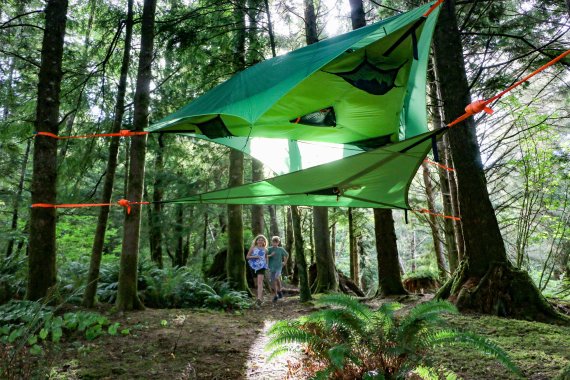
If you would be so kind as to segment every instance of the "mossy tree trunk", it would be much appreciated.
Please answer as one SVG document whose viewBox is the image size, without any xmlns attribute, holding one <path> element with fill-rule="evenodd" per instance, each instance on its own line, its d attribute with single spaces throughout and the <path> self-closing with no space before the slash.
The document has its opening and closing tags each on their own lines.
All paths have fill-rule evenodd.
<svg viewBox="0 0 570 380">
<path fill-rule="evenodd" d="M 301 218 L 299 210 L 297 206 L 291 206 L 291 210 L 292 222 L 295 245 L 295 272 L 299 280 L 300 298 L 301 302 L 305 302 L 312 299 L 310 290 L 307 264 L 304 249 L 304 241 L 302 235 L 301 222 Z"/>
<path fill-rule="evenodd" d="M 35 131 L 58 134 L 61 83 L 63 75 L 62 62 L 68 0 L 49 0 L 45 9 L 45 26 L 42 47 L 38 86 L 38 92 L 35 122 Z M 48 295 L 48 291 L 56 284 L 56 213 L 55 208 L 32 208 L 30 218 L 29 251 L 27 293 L 26 298 L 30 300 L 37 300 Z M 34 141 L 33 169 L 32 182 L 32 203 L 56 204 L 57 158 L 57 139 L 46 136 L 37 136 Z"/>
<path fill-rule="evenodd" d="M 109 207 L 100 207 L 96 230 L 92 248 L 86 288 L 83 297 L 82 304 L 86 307 L 93 307 L 95 300 L 105 237 L 109 213 Z M 125 40 L 119 81 L 112 130 L 114 133 L 119 132 L 121 128 L 124 111 L 125 98 L 128 72 L 130 63 L 131 46 L 133 22 L 133 0 L 129 0 L 128 3 L 127 17 L 125 23 Z M 119 137 L 113 137 L 110 142 L 105 178 L 101 198 L 101 203 L 110 203 L 111 200 L 117 165 L 119 146 Z"/>
<path fill-rule="evenodd" d="M 163 268 L 163 240 L 162 217 L 162 203 L 164 190 L 163 185 L 164 157 L 165 144 L 164 141 L 164 134 L 160 133 L 157 138 L 158 146 L 155 155 L 154 176 L 153 187 L 152 206 L 149 206 L 149 212 L 150 216 L 149 221 L 149 233 L 150 251 L 151 259 L 159 268 Z"/>
<path fill-rule="evenodd" d="M 480 154 L 473 117 L 470 117 L 448 133 L 458 185 L 458 197 L 463 226 L 465 249 L 464 258 L 455 274 L 438 293 L 438 297 L 447 298 L 455 302 L 460 310 L 471 310 L 484 313 L 514 317 L 545 320 L 558 316 L 537 289 L 526 272 L 515 269 L 508 260 L 503 241 L 487 189 Z M 465 106 L 471 103 L 471 99 L 466 75 L 461 40 L 456 19 L 455 0 L 448 0 L 442 4 L 439 22 L 435 34 L 435 59 L 446 123 L 463 114 Z"/>
<path fill-rule="evenodd" d="M 130 213 L 125 213 L 122 251 L 120 263 L 120 272 L 116 305 L 118 310 L 124 311 L 144 308 L 138 296 L 137 287 L 138 254 L 140 239 L 141 205 L 133 205 Z M 135 93 L 133 126 L 135 131 L 143 131 L 148 125 L 150 95 L 151 67 L 153 52 L 156 0 L 144 0 L 141 28 L 141 46 L 139 58 L 136 88 Z M 146 136 L 135 136 L 131 138 L 129 175 L 128 179 L 127 200 L 137 202 L 141 202 L 143 190 L 145 169 Z"/>
<path fill-rule="evenodd" d="M 400 268 L 392 211 L 387 209 L 374 209 L 374 218 L 378 266 L 378 275 L 379 285 L 378 294 L 382 296 L 401 295 L 407 294 L 402 284 L 400 272 Z"/>
<path fill-rule="evenodd" d="M 314 236 L 317 271 L 317 276 L 314 288 L 314 293 L 329 292 L 333 292 L 338 290 L 338 279 L 334 263 L 334 259 L 330 244 L 330 235 L 328 225 L 328 207 L 313 207 L 314 227 Z"/>
<path fill-rule="evenodd" d="M 264 205 L 251 205 L 251 222 L 252 234 L 256 236 L 265 232 L 264 219 Z M 252 178 L 252 182 L 255 182 L 263 180 L 263 164 L 259 160 L 252 158 L 251 162 Z"/>
</svg>

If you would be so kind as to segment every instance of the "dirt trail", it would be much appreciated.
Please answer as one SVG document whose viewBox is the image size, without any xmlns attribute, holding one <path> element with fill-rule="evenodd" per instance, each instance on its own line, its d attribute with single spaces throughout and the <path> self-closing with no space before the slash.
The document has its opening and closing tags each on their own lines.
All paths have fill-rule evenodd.
<svg viewBox="0 0 570 380">
<path fill-rule="evenodd" d="M 309 305 L 301 305 L 297 296 L 280 300 L 275 304 L 267 302 L 257 309 L 253 308 L 236 314 L 197 310 L 148 309 L 144 311 L 126 314 L 119 322 L 130 329 L 130 334 L 123 337 L 104 336 L 92 342 L 85 342 L 81 345 L 64 343 L 59 352 L 54 352 L 51 361 L 52 378 L 81 379 L 284 379 L 287 373 L 287 356 L 281 356 L 268 363 L 266 359 L 269 354 L 265 349 L 268 328 L 277 320 L 292 319 L 315 310 Z"/>
</svg>

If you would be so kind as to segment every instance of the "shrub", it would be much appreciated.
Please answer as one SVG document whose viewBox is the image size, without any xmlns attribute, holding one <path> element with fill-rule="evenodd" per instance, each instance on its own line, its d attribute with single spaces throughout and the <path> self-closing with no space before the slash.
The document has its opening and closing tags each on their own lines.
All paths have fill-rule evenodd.
<svg viewBox="0 0 570 380">
<path fill-rule="evenodd" d="M 335 378 L 390 379 L 404 378 L 412 373 L 427 378 L 444 370 L 434 368 L 426 356 L 431 348 L 444 345 L 466 345 L 493 356 L 512 371 L 519 373 L 517 368 L 502 349 L 489 340 L 471 333 L 455 331 L 445 327 L 445 321 L 439 316 L 443 313 L 457 313 L 457 309 L 451 304 L 443 301 L 434 301 L 420 304 L 414 308 L 404 317 L 398 319 L 394 313 L 400 306 L 394 303 L 384 304 L 377 311 L 373 311 L 353 298 L 342 294 L 325 295 L 317 302 L 334 308 L 321 310 L 293 321 L 280 321 L 269 330 L 270 338 L 268 348 L 273 350 L 271 357 L 289 351 L 297 351 L 301 348 L 306 355 L 301 367 L 305 369 L 304 375 L 317 379 Z M 446 376 L 454 376 L 447 371 Z"/>
</svg>

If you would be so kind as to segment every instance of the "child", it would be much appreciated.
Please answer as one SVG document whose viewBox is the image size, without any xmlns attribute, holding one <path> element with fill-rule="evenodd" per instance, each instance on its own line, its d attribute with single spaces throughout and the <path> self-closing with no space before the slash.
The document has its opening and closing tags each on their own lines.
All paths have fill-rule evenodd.
<svg viewBox="0 0 570 380">
<path fill-rule="evenodd" d="M 278 236 L 274 236 L 271 241 L 272 245 L 268 251 L 270 275 L 270 280 L 274 290 L 275 294 L 272 302 L 277 302 L 278 299 L 283 297 L 282 288 L 281 275 L 283 266 L 285 266 L 288 258 L 288 254 L 283 248 L 279 246 L 280 242 L 280 238 Z"/>
<path fill-rule="evenodd" d="M 266 259 L 267 255 L 267 238 L 263 235 L 258 235 L 253 241 L 251 246 L 246 256 L 246 260 L 247 259 L 250 266 L 254 271 L 257 278 L 257 304 L 261 304 L 263 301 L 263 281 L 264 277 L 265 269 L 267 269 L 267 263 Z"/>
</svg>

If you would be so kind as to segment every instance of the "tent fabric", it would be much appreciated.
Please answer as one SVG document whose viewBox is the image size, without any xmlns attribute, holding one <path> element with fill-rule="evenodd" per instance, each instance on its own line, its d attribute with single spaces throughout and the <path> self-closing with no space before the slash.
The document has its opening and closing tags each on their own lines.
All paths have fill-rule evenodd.
<svg viewBox="0 0 570 380">
<path fill-rule="evenodd" d="M 427 4 L 414 10 L 336 37 L 330 38 L 258 64 L 238 74 L 147 129 L 152 132 L 190 133 L 210 139 L 229 138 L 233 136 L 253 138 L 260 137 L 359 145 L 371 139 L 384 143 L 399 141 L 427 131 L 425 124 L 425 83 L 429 45 L 438 11 L 432 13 L 426 18 L 422 16 L 432 4 Z M 325 109 L 334 110 L 334 125 L 312 125 L 294 121 Z M 360 68 L 361 72 L 352 80 L 345 75 Z"/>
<path fill-rule="evenodd" d="M 411 209 L 407 196 L 411 181 L 432 145 L 432 139 L 448 129 L 440 129 L 417 136 L 410 139 L 346 158 L 270 179 L 236 187 L 191 196 L 164 202 L 168 203 L 192 203 L 255 204 L 322 206 L 337 207 L 343 206 L 356 207 Z"/>
</svg>

